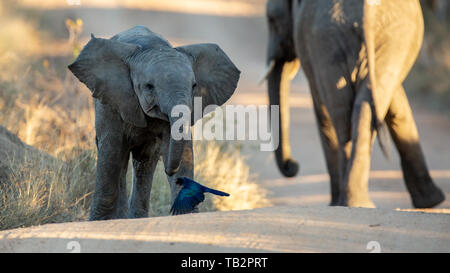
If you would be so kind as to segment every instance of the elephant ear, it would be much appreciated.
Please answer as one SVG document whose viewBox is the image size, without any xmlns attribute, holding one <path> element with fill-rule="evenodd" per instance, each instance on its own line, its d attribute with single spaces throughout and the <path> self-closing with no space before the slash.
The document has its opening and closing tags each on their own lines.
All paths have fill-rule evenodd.
<svg viewBox="0 0 450 273">
<path fill-rule="evenodd" d="M 98 99 L 103 103 L 109 105 L 119 112 L 124 121 L 138 127 L 146 127 L 147 124 L 144 113 L 141 108 L 137 97 L 134 91 L 127 62 L 127 58 L 139 51 L 141 47 L 137 45 L 111 40 L 97 38 L 92 35 L 90 40 L 83 49 L 75 61 L 68 67 L 72 73 L 92 91 L 92 96 Z"/>
<path fill-rule="evenodd" d="M 207 105 L 222 105 L 231 97 L 235 90 L 240 76 L 240 72 L 229 58 L 217 44 L 195 44 L 176 48 L 179 51 L 189 56 L 192 62 L 193 69 L 197 82 L 197 86 L 194 90 L 194 97 L 202 97 L 202 113 Z"/>
</svg>

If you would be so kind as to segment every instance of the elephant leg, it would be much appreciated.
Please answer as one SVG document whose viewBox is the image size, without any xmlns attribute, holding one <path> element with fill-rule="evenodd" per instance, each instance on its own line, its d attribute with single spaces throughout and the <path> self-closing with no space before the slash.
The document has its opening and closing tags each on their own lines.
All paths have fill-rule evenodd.
<svg viewBox="0 0 450 273">
<path fill-rule="evenodd" d="M 331 199 L 330 206 L 341 205 L 342 185 L 348 160 L 351 154 L 344 148 L 351 144 L 350 128 L 350 124 L 354 99 L 354 91 L 352 85 L 347 84 L 348 78 L 344 77 L 347 72 L 346 66 L 338 65 L 329 65 L 330 61 L 334 58 L 337 53 L 329 50 L 318 51 L 314 50 L 310 50 L 300 44 L 297 48 L 297 54 L 301 57 L 304 72 L 308 80 L 311 92 L 315 114 L 327 167 L 330 178 L 331 194 Z M 329 43 L 337 44 L 335 41 L 325 40 Z M 345 79 L 345 84 L 336 84 L 343 82 Z M 328 35 L 323 38 L 329 38 Z"/>
<path fill-rule="evenodd" d="M 160 154 L 159 147 L 160 143 L 152 143 L 152 144 L 132 150 L 133 178 L 133 184 L 129 204 L 130 208 L 128 214 L 128 218 L 137 218 L 148 217 L 149 205 L 153 179 L 155 169 L 159 159 Z"/>
<path fill-rule="evenodd" d="M 376 132 L 373 123 L 372 110 L 370 105 L 371 97 L 368 89 L 364 88 L 358 92 L 353 109 L 351 123 L 351 141 L 345 149 L 351 150 L 350 156 L 346 166 L 345 176 L 342 185 L 343 194 L 341 196 L 340 204 L 355 207 L 376 207 L 369 198 L 368 187 L 370 168 L 371 151 Z"/>
<path fill-rule="evenodd" d="M 419 208 L 427 208 L 434 207 L 446 199 L 441 190 L 435 185 L 429 173 L 419 140 L 418 130 L 406 95 L 402 85 L 394 92 L 392 101 L 385 119 L 388 125 L 392 137 L 400 155 L 404 179 L 408 190 L 411 196 L 414 207 Z"/>
<path fill-rule="evenodd" d="M 339 158 L 339 146 L 337 136 L 331 120 L 329 116 L 328 112 L 324 106 L 319 106 L 314 103 L 314 110 L 317 121 L 321 142 L 325 157 L 326 163 L 330 178 L 331 190 L 331 199 L 330 206 L 334 206 L 338 205 L 340 193 L 340 181 Z"/>
<path fill-rule="evenodd" d="M 331 200 L 330 205 L 345 205 L 346 199 L 346 190 L 343 184 L 352 147 L 351 128 L 352 112 L 356 94 L 355 89 L 355 75 L 348 73 L 360 65 L 359 58 L 361 46 L 360 38 L 355 35 L 346 35 L 344 40 L 341 35 L 330 35 L 330 30 L 318 28 L 314 33 L 310 33 L 310 24 L 306 23 L 305 18 L 298 17 L 299 22 L 294 31 L 297 55 L 300 59 L 310 87 L 319 128 L 319 132 L 330 178 L 331 190 Z"/>
<path fill-rule="evenodd" d="M 129 150 L 125 147 L 122 135 L 107 134 L 107 137 L 101 138 L 97 141 L 98 154 L 97 163 L 96 184 L 90 214 L 89 220 L 101 220 L 114 219 L 122 216 L 123 211 L 120 210 L 119 202 L 120 196 L 123 192 L 123 187 L 125 187 L 124 179 L 127 171 L 129 156 Z"/>
<path fill-rule="evenodd" d="M 171 176 L 167 175 L 167 176 L 171 191 L 171 205 L 174 201 L 182 187 L 176 183 L 177 177 L 187 177 L 193 179 L 194 177 L 194 172 L 193 165 L 194 161 L 193 154 L 193 145 L 192 141 L 188 141 L 185 145 L 180 166 L 178 172 Z M 168 163 L 168 159 L 170 136 L 170 128 L 164 134 L 161 146 L 161 152 L 163 160 L 165 167 Z"/>
<path fill-rule="evenodd" d="M 123 171 L 121 174 L 119 182 L 119 192 L 117 210 L 115 219 L 116 218 L 126 218 L 128 210 L 127 195 L 127 183 L 126 178 L 127 170 Z M 128 159 L 127 161 L 127 166 L 128 164 Z"/>
</svg>

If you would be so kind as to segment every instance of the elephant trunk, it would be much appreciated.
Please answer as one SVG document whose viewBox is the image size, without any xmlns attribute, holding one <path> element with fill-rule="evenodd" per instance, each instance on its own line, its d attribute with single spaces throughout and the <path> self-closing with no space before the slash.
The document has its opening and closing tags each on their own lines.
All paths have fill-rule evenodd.
<svg viewBox="0 0 450 273">
<path fill-rule="evenodd" d="M 171 176 L 178 172 L 183 156 L 183 154 L 187 140 L 187 132 L 180 133 L 178 136 L 174 136 L 172 132 L 178 129 L 177 120 L 183 119 L 183 117 L 179 118 L 174 118 L 170 117 L 171 133 L 168 150 L 168 156 L 167 165 L 165 166 L 165 170 L 168 175 Z M 180 139 L 180 135 L 182 138 Z M 190 120 L 187 121 L 190 122 Z"/>
<path fill-rule="evenodd" d="M 278 60 L 276 60 L 272 70 L 268 76 L 268 87 L 269 101 L 270 105 L 279 105 L 279 122 L 280 144 L 275 151 L 276 161 L 279 169 L 282 174 L 287 177 L 293 177 L 299 172 L 299 166 L 298 162 L 291 158 L 291 150 L 289 136 L 289 102 L 290 82 L 298 70 L 299 64 L 298 60 L 288 63 Z"/>
<path fill-rule="evenodd" d="M 176 105 L 181 106 L 180 111 L 172 111 L 172 113 L 168 115 L 170 124 L 170 138 L 168 150 L 168 154 L 167 163 L 165 167 L 165 170 L 168 175 L 171 176 L 178 172 L 180 167 L 183 156 L 184 150 L 187 142 L 191 141 L 191 132 L 190 128 L 191 122 L 191 116 L 190 112 L 192 108 L 191 102 L 189 104 L 187 99 L 182 103 Z M 171 115 L 176 112 L 175 116 Z"/>
</svg>

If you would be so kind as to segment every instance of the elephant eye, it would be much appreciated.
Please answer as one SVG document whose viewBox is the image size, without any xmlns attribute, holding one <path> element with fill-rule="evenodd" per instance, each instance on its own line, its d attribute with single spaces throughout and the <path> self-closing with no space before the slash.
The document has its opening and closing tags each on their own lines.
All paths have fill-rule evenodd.
<svg viewBox="0 0 450 273">
<path fill-rule="evenodd" d="M 195 89 L 197 87 L 197 83 L 195 83 L 192 85 L 192 89 Z"/>
<path fill-rule="evenodd" d="M 154 89 L 154 85 L 149 83 L 150 84 L 146 84 L 147 89 L 149 90 L 153 90 Z"/>
</svg>

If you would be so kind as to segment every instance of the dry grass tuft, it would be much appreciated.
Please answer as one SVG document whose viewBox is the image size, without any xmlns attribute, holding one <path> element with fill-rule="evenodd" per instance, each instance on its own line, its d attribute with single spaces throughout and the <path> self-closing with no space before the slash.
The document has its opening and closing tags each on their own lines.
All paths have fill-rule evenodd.
<svg viewBox="0 0 450 273">
<path fill-rule="evenodd" d="M 26 153 L 24 161 L 17 162 L 12 160 L 10 166 L 12 176 L 9 181 L 0 184 L 0 230 L 49 223 L 74 221 L 86 219 L 93 189 L 95 158 L 92 152 L 86 151 L 69 161 L 65 162 L 55 159 L 51 159 L 45 154 Z"/>
<path fill-rule="evenodd" d="M 209 187 L 214 188 L 229 193 L 230 197 L 218 197 L 210 195 L 204 202 L 208 204 L 210 201 L 213 206 L 204 206 L 204 209 L 213 208 L 219 210 L 240 210 L 264 207 L 271 205 L 266 197 L 267 191 L 259 186 L 255 181 L 255 177 L 251 177 L 249 167 L 238 149 L 226 143 L 212 142 L 201 142 L 194 144 L 195 165 L 194 174 L 196 179 L 201 183 Z"/>
</svg>

